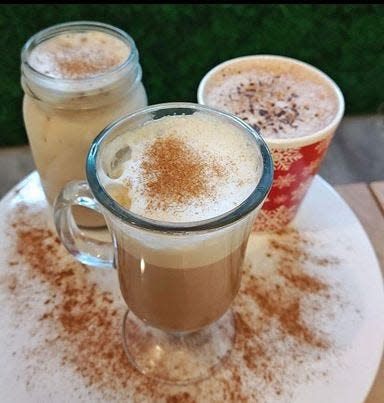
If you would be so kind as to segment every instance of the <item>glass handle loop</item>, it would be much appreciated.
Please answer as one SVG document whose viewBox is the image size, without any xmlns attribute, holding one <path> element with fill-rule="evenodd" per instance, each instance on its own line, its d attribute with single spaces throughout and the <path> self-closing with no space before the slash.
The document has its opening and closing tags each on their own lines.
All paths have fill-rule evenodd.
<svg viewBox="0 0 384 403">
<path fill-rule="evenodd" d="M 80 262 L 87 265 L 104 268 L 114 268 L 114 249 L 111 241 L 99 240 L 90 236 L 89 232 L 80 229 L 75 222 L 72 212 L 72 206 L 81 206 L 95 211 L 102 214 L 101 208 L 93 196 L 86 181 L 73 181 L 66 184 L 66 185 L 56 199 L 54 207 L 54 220 L 57 232 L 63 244 L 70 253 Z"/>
</svg>

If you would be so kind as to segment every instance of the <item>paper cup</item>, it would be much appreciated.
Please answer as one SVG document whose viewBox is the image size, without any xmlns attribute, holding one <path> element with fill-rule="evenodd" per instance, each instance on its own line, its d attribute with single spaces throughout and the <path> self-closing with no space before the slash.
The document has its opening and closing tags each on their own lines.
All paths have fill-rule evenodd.
<svg viewBox="0 0 384 403">
<path fill-rule="evenodd" d="M 255 223 L 255 230 L 266 231 L 275 231 L 283 228 L 293 220 L 309 188 L 313 178 L 318 171 L 334 134 L 343 116 L 345 107 L 343 95 L 336 83 L 320 70 L 306 63 L 287 57 L 268 55 L 255 55 L 242 57 L 226 61 L 215 67 L 206 74 L 199 84 L 197 97 L 200 104 L 214 106 L 206 102 L 205 95 L 207 86 L 214 77 L 224 69 L 236 67 L 241 71 L 241 66 L 245 64 L 257 67 L 258 63 L 265 65 L 269 61 L 274 64 L 290 65 L 305 75 L 313 76 L 331 91 L 337 101 L 334 117 L 330 123 L 325 127 L 301 137 L 277 138 L 264 137 L 271 151 L 274 163 L 274 178 L 272 188 Z"/>
</svg>

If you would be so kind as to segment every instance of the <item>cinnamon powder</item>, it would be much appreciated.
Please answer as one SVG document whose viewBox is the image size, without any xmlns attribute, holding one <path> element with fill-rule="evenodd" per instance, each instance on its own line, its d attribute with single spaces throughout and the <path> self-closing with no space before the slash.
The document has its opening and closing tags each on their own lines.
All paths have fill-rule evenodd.
<svg viewBox="0 0 384 403">
<path fill-rule="evenodd" d="M 262 312 L 269 317 L 275 318 L 278 322 L 282 331 L 301 342 L 322 349 L 329 348 L 329 343 L 324 336 L 316 333 L 303 319 L 302 310 L 303 302 L 308 295 L 315 294 L 321 294 L 326 298 L 330 296 L 327 294 L 328 286 L 322 279 L 308 273 L 305 268 L 305 264 L 317 259 L 308 252 L 308 240 L 304 238 L 294 229 L 288 228 L 276 233 L 274 238 L 270 239 L 268 243 L 269 256 L 277 256 L 276 273 L 279 278 L 279 282 L 271 282 L 267 287 L 265 278 L 251 275 L 251 283 L 244 291 L 253 298 Z"/>
<path fill-rule="evenodd" d="M 310 327 L 303 322 L 301 314 L 301 300 L 299 296 L 287 296 L 281 287 L 275 287 L 275 289 L 270 291 L 266 291 L 264 286 L 260 286 L 255 283 L 246 290 L 255 300 L 262 311 L 269 317 L 275 317 L 279 323 L 283 332 L 297 339 L 301 342 L 306 343 L 312 346 L 320 348 L 327 348 L 329 344 L 326 340 L 317 335 Z"/>
<path fill-rule="evenodd" d="M 85 378 L 88 384 L 104 389 L 107 398 L 109 391 L 116 389 L 120 390 L 127 387 L 127 379 L 139 376 L 129 363 L 122 346 L 120 329 L 124 306 L 117 304 L 109 292 L 104 292 L 87 279 L 88 268 L 79 264 L 64 254 L 59 240 L 49 229 L 31 224 L 22 206 L 11 224 L 16 234 L 16 252 L 20 259 L 28 264 L 31 270 L 30 275 L 31 279 L 38 279 L 49 287 L 50 298 L 45 299 L 46 312 L 40 317 L 41 321 L 51 320 L 58 326 L 58 337 L 60 344 L 54 347 L 62 351 L 62 364 L 71 366 Z M 144 383 L 151 384 L 145 378 Z"/>
<path fill-rule="evenodd" d="M 333 349 L 333 342 L 331 336 L 323 332 L 315 319 L 320 312 L 326 312 L 331 306 L 340 305 L 339 297 L 328 282 L 317 274 L 308 271 L 308 265 L 323 270 L 340 263 L 335 257 L 318 257 L 311 252 L 312 240 L 292 228 L 286 228 L 269 237 L 264 255 L 265 259 L 272 260 L 269 267 L 272 271 L 259 273 L 250 267 L 245 268 L 242 283 L 236 305 L 237 341 L 237 349 L 243 353 L 243 359 L 248 370 L 264 381 L 263 389 L 259 390 L 261 396 L 273 394 L 277 400 L 282 397 L 291 400 L 292 379 L 300 376 L 297 372 L 297 368 L 309 362 L 322 360 L 329 350 Z M 327 371 L 306 370 L 303 374 L 304 381 L 328 376 Z M 249 298 L 253 300 L 254 308 L 249 308 Z"/>
<path fill-rule="evenodd" d="M 109 57 L 99 58 L 95 55 L 88 55 L 88 59 L 86 59 L 85 55 L 78 55 L 77 57 L 69 54 L 61 57 L 54 57 L 59 70 L 64 77 L 84 78 L 93 76 L 102 73 L 104 73 L 118 66 L 121 62 L 120 58 L 109 55 Z"/>
<path fill-rule="evenodd" d="M 211 157 L 204 157 L 184 141 L 176 137 L 169 136 L 156 139 L 148 149 L 141 165 L 145 187 L 145 192 L 149 201 L 148 205 L 148 209 L 166 209 L 173 205 L 180 205 L 201 199 L 203 197 L 212 197 L 214 193 L 214 187 L 213 182 L 209 180 L 212 175 L 222 176 L 224 168 Z"/>
<path fill-rule="evenodd" d="M 126 397 L 135 395 L 152 399 L 162 399 L 172 402 L 191 402 L 202 393 L 207 399 L 219 392 L 227 401 L 261 401 L 272 392 L 277 397 L 290 398 L 290 389 L 299 375 L 294 372 L 308 361 L 321 360 L 322 354 L 332 347 L 332 340 L 321 332 L 314 322 L 310 320 L 314 312 L 306 310 L 305 301 L 312 296 L 319 298 L 324 310 L 326 302 L 335 303 L 329 284 L 323 279 L 306 271 L 305 263 L 309 261 L 316 262 L 319 258 L 309 252 L 310 241 L 293 229 L 276 234 L 268 243 L 265 259 L 275 258 L 273 277 L 257 275 L 254 269 L 245 269 L 242 286 L 234 305 L 237 331 L 236 344 L 230 358 L 223 365 L 223 371 L 219 370 L 212 380 L 187 387 L 171 387 L 154 382 L 136 372 L 128 362 L 122 347 L 120 330 L 121 320 L 125 307 L 117 302 L 112 294 L 103 291 L 95 284 L 89 281 L 89 269 L 76 263 L 66 255 L 58 239 L 43 225 L 33 224 L 33 218 L 27 208 L 21 206 L 12 220 L 12 230 L 16 238 L 15 253 L 9 255 L 14 268 L 19 258 L 28 265 L 30 278 L 48 285 L 49 293 L 43 304 L 46 309 L 39 320 L 54 324 L 58 329 L 57 339 L 51 347 L 48 342 L 44 347 L 60 351 L 63 365 L 72 367 L 85 379 L 88 384 L 101 391 L 106 399 L 114 399 L 121 394 Z M 246 370 L 261 383 L 252 391 L 243 388 L 248 376 Z M 13 272 L 9 290 L 15 295 L 20 284 Z M 305 374 L 308 380 L 320 374 L 310 372 Z M 247 307 L 251 300 L 257 309 Z"/>
</svg>

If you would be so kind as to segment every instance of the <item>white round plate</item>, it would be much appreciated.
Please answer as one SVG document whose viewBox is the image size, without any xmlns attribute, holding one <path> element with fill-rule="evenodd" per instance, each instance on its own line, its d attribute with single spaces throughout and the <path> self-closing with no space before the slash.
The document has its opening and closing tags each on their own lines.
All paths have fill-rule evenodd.
<svg viewBox="0 0 384 403">
<path fill-rule="evenodd" d="M 121 339 L 121 323 L 125 307 L 118 289 L 117 275 L 114 271 L 91 269 L 74 262 L 49 229 L 49 215 L 37 174 L 32 173 L 0 202 L 0 402 L 152 401 L 177 402 L 233 401 L 282 402 L 363 402 L 375 377 L 383 348 L 384 334 L 384 296 L 381 272 L 371 244 L 360 223 L 347 205 L 325 181 L 316 176 L 291 229 L 277 234 L 252 234 L 249 242 L 241 289 L 233 305 L 236 316 L 237 332 L 236 346 L 227 360 L 209 379 L 192 385 L 178 386 L 150 381 L 130 367 L 124 354 Z"/>
</svg>

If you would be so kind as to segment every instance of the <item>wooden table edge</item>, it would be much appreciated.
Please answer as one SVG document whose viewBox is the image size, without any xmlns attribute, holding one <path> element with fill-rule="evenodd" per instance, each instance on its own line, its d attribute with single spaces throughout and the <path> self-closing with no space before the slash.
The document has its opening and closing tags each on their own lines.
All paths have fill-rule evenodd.
<svg viewBox="0 0 384 403">
<path fill-rule="evenodd" d="M 374 249 L 380 265 L 382 273 L 384 277 L 384 181 L 369 184 L 363 183 L 358 183 L 335 186 L 335 189 L 341 196 L 354 212 L 359 219 L 372 243 Z M 366 403 L 379 403 L 384 402 L 384 356 L 383 356 L 374 382 L 365 402 Z"/>
</svg>

